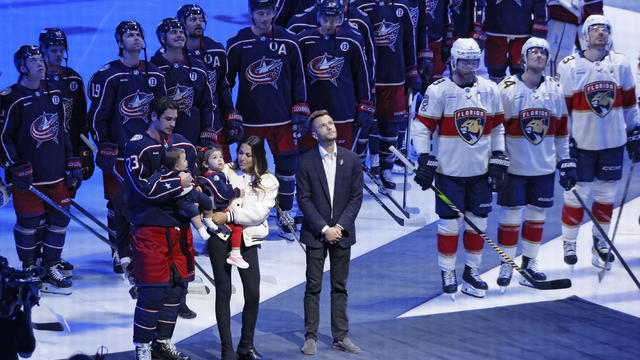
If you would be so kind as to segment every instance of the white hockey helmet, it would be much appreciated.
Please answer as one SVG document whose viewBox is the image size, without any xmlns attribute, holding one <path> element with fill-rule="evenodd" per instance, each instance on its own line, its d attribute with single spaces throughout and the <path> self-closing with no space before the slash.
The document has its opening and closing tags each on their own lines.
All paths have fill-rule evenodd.
<svg viewBox="0 0 640 360">
<path fill-rule="evenodd" d="M 609 20 L 605 16 L 601 15 L 590 15 L 585 21 L 582 28 L 582 33 L 584 41 L 588 44 L 588 40 L 589 28 L 594 25 L 605 25 L 609 30 L 609 36 L 608 47 L 610 48 L 612 43 L 612 39 L 611 37 L 613 33 L 611 24 Z"/>
<path fill-rule="evenodd" d="M 550 47 L 548 41 L 542 38 L 534 37 L 530 37 L 524 44 L 521 50 L 522 63 L 526 70 L 526 60 L 528 51 L 533 48 L 540 48 L 546 52 L 547 56 L 547 62 L 549 61 Z"/>
<path fill-rule="evenodd" d="M 456 70 L 457 61 L 461 59 L 472 60 L 478 60 L 478 67 L 481 57 L 481 50 L 478 44 L 474 39 L 470 38 L 458 38 L 453 44 L 451 48 L 450 58 L 450 62 L 452 71 Z"/>
</svg>

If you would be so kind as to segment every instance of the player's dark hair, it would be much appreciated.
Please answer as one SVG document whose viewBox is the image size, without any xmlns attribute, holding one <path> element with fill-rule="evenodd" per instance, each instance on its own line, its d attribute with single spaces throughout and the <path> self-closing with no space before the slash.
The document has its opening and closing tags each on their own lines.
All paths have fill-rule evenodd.
<svg viewBox="0 0 640 360">
<path fill-rule="evenodd" d="M 197 163 L 201 174 L 203 174 L 210 170 L 208 167 L 208 160 L 212 153 L 218 151 L 224 154 L 224 152 L 221 146 L 217 144 L 213 144 L 203 148 L 198 151 L 197 158 Z"/>
<path fill-rule="evenodd" d="M 176 147 L 170 147 L 172 148 L 168 148 L 165 152 L 164 161 L 165 166 L 169 169 L 174 169 L 180 158 L 183 153 L 186 157 L 186 153 L 184 149 Z"/>
<path fill-rule="evenodd" d="M 167 96 L 163 96 L 158 98 L 154 98 L 151 102 L 150 107 L 152 112 L 156 114 L 159 119 L 163 113 L 168 109 L 178 110 L 179 106 L 176 101 Z"/>
<path fill-rule="evenodd" d="M 256 136 L 250 136 L 239 144 L 237 148 L 239 152 L 241 146 L 244 144 L 248 145 L 251 149 L 251 151 L 253 162 L 253 167 L 252 172 L 255 176 L 253 181 L 251 183 L 251 187 L 254 189 L 262 189 L 260 182 L 260 179 L 263 174 L 267 173 L 268 164 L 266 158 L 266 154 L 263 140 Z M 234 169 L 240 169 L 238 162 L 237 157 L 234 163 Z"/>
<path fill-rule="evenodd" d="M 311 114 L 309 117 L 309 127 L 312 131 L 313 129 L 313 124 L 315 120 L 316 119 L 323 116 L 327 116 L 331 117 L 331 116 L 327 110 L 323 109 L 319 110 L 317 110 L 312 113 Z"/>
</svg>

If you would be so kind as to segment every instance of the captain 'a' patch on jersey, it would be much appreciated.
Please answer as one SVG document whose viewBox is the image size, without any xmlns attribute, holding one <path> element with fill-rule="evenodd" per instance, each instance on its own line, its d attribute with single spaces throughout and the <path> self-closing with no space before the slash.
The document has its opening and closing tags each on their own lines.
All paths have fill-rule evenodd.
<svg viewBox="0 0 640 360">
<path fill-rule="evenodd" d="M 267 58 L 263 56 L 261 59 L 254 62 L 248 66 L 245 72 L 246 79 L 252 84 L 251 90 L 260 85 L 271 85 L 276 89 L 278 89 L 277 82 L 280 76 L 282 69 L 282 59 L 277 59 Z"/>
<path fill-rule="evenodd" d="M 453 116 L 456 129 L 460 137 L 466 142 L 471 145 L 474 145 L 480 138 L 483 132 L 486 121 L 486 111 L 479 108 L 464 108 L 454 112 Z"/>
<path fill-rule="evenodd" d="M 593 113 L 601 117 L 605 116 L 610 112 L 614 105 L 617 94 L 617 86 L 615 82 L 609 81 L 597 81 L 585 85 L 583 90 L 589 106 Z"/>
<path fill-rule="evenodd" d="M 374 41 L 376 46 L 381 47 L 386 46 L 390 48 L 392 52 L 395 52 L 395 45 L 398 38 L 400 27 L 400 23 L 394 23 L 384 20 L 374 25 Z"/>
<path fill-rule="evenodd" d="M 147 115 L 150 110 L 150 104 L 154 97 L 154 95 L 150 93 L 140 92 L 139 90 L 127 96 L 122 99 L 119 105 L 119 111 L 123 118 L 123 125 L 131 119 L 139 118 L 148 123 Z"/>
<path fill-rule="evenodd" d="M 178 104 L 178 110 L 184 112 L 190 116 L 191 112 L 190 111 L 192 107 L 194 98 L 194 88 L 178 84 L 173 87 L 168 89 L 167 94 L 171 99 L 175 100 Z"/>
<path fill-rule="evenodd" d="M 534 109 L 525 109 L 520 111 L 519 116 L 520 123 L 523 135 L 528 140 L 535 145 L 539 145 L 545 137 L 547 135 L 550 123 L 550 111 L 542 108 L 538 108 Z"/>
<path fill-rule="evenodd" d="M 31 125 L 30 130 L 30 134 L 35 141 L 37 142 L 36 147 L 37 149 L 44 142 L 52 140 L 58 144 L 59 120 L 58 113 L 49 113 L 43 112 Z"/>
<path fill-rule="evenodd" d="M 310 60 L 307 66 L 307 71 L 311 79 L 310 83 L 312 84 L 319 80 L 323 80 L 330 81 L 333 85 L 337 86 L 337 82 L 336 80 L 339 76 L 342 70 L 344 63 L 344 57 L 336 57 L 332 55 L 328 55 L 326 52 L 322 55 Z"/>
</svg>

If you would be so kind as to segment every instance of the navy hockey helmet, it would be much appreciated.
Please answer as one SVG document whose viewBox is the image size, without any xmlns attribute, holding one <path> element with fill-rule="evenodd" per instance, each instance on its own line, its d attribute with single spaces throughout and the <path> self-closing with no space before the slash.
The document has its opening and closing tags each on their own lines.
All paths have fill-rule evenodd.
<svg viewBox="0 0 640 360">
<path fill-rule="evenodd" d="M 116 28 L 115 33 L 115 38 L 118 43 L 122 40 L 122 36 L 128 31 L 139 31 L 142 38 L 144 41 L 144 34 L 141 24 L 134 20 L 124 21 L 120 22 Z"/>
<path fill-rule="evenodd" d="M 68 51 L 68 45 L 66 36 L 64 32 L 59 28 L 44 28 L 40 33 L 39 37 L 39 41 L 40 49 L 44 51 L 51 46 L 60 46 L 64 47 L 65 51 Z"/>
<path fill-rule="evenodd" d="M 163 44 L 163 40 L 165 39 L 168 32 L 173 29 L 182 29 L 184 32 L 184 24 L 174 17 L 169 17 L 171 18 L 166 18 L 162 20 L 162 22 L 158 25 L 156 30 L 156 34 L 160 43 Z"/>
<path fill-rule="evenodd" d="M 275 10 L 276 6 L 276 0 L 248 0 L 248 5 L 251 12 L 253 12 L 257 10 L 267 9 L 271 9 Z"/>
<path fill-rule="evenodd" d="M 177 19 L 184 24 L 187 18 L 192 15 L 202 15 L 204 23 L 207 24 L 207 19 L 206 14 L 201 6 L 194 4 L 187 4 L 180 7 L 177 12 Z"/>
<path fill-rule="evenodd" d="M 340 0 L 318 0 L 318 14 L 328 16 L 336 16 L 340 15 L 344 13 L 344 6 Z"/>
<path fill-rule="evenodd" d="M 34 45 L 22 45 L 14 55 L 14 64 L 19 73 L 23 74 L 20 70 L 20 66 L 25 64 L 25 62 L 28 58 L 39 55 L 43 57 L 43 54 L 39 47 Z"/>
</svg>

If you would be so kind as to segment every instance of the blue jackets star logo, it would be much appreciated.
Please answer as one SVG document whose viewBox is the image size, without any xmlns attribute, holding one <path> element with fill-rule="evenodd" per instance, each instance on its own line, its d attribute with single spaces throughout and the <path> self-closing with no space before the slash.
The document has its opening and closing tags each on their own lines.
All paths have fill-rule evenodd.
<svg viewBox="0 0 640 360">
<path fill-rule="evenodd" d="M 325 52 L 324 55 L 316 57 L 309 62 L 307 66 L 307 71 L 311 78 L 311 84 L 312 84 L 319 80 L 326 80 L 331 82 L 337 87 L 337 82 L 336 80 L 340 75 L 344 62 L 344 57 L 336 57 L 329 55 Z"/>
<path fill-rule="evenodd" d="M 194 97 L 194 88 L 178 84 L 177 85 L 167 90 L 167 94 L 170 98 L 178 102 L 178 110 L 185 112 L 190 117 L 190 109 L 192 108 Z"/>
<path fill-rule="evenodd" d="M 374 25 L 374 41 L 376 46 L 381 47 L 386 46 L 390 48 L 392 52 L 395 52 L 395 48 L 394 46 L 397 40 L 400 27 L 400 23 L 393 23 L 383 20 L 383 21 Z"/>
<path fill-rule="evenodd" d="M 248 66 L 245 72 L 246 79 L 252 84 L 251 91 L 258 85 L 271 85 L 275 88 L 278 89 L 277 83 L 282 69 L 282 60 L 267 58 L 263 56 L 260 60 L 256 61 Z"/>
<path fill-rule="evenodd" d="M 150 104 L 154 97 L 153 94 L 145 93 L 138 90 L 122 99 L 119 105 L 119 111 L 123 118 L 123 125 L 131 119 L 139 118 L 148 123 L 147 115 L 150 109 Z"/>
<path fill-rule="evenodd" d="M 35 141 L 37 142 L 36 147 L 37 148 L 45 141 L 53 140 L 54 142 L 59 143 L 57 138 L 59 129 L 59 121 L 57 113 L 48 113 L 44 112 L 30 125 L 30 134 Z"/>
</svg>

